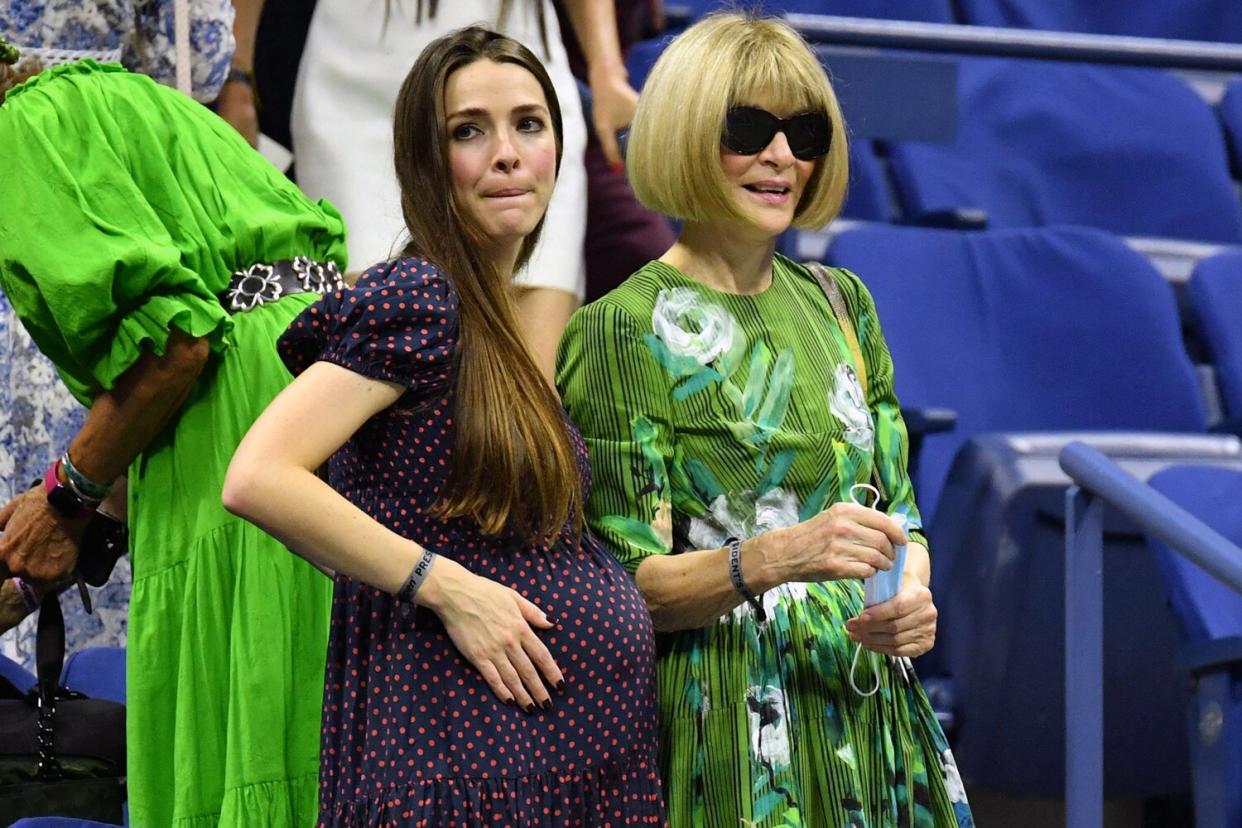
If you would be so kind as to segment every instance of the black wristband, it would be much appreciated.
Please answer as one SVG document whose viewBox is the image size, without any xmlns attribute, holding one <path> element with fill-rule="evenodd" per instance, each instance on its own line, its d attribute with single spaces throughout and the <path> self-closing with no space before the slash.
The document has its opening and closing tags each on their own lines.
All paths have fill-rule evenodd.
<svg viewBox="0 0 1242 828">
<path fill-rule="evenodd" d="M 752 608 L 760 624 L 766 621 L 767 617 L 761 601 L 747 586 L 742 576 L 740 556 L 741 550 L 741 541 L 735 537 L 726 539 L 726 546 L 729 551 L 729 570 L 732 583 L 735 589 L 746 601 Z"/>
<path fill-rule="evenodd" d="M 255 87 L 255 81 L 253 71 L 236 67 L 230 67 L 225 79 L 225 83 L 234 82 L 242 83 L 248 86 L 253 90 Z"/>
</svg>

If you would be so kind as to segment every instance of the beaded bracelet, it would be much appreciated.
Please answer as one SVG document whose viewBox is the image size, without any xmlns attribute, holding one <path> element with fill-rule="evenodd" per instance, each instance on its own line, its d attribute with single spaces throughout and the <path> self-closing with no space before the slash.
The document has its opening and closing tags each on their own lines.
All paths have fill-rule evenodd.
<svg viewBox="0 0 1242 828">
<path fill-rule="evenodd" d="M 729 570 L 732 583 L 735 589 L 746 601 L 752 608 L 760 624 L 767 620 L 766 613 L 760 600 L 747 586 L 742 576 L 740 556 L 741 552 L 741 541 L 735 537 L 726 539 L 726 545 L 729 550 Z"/>
<path fill-rule="evenodd" d="M 415 596 L 425 580 L 437 556 L 432 550 L 424 548 L 422 555 L 412 569 L 404 584 L 395 595 L 397 601 L 408 604 L 413 605 Z"/>
</svg>

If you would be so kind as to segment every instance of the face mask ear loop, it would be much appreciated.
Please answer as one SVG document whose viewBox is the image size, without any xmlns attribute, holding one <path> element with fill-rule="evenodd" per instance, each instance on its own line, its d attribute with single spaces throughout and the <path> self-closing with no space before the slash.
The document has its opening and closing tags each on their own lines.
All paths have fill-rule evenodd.
<svg viewBox="0 0 1242 828">
<path fill-rule="evenodd" d="M 856 682 L 855 676 L 855 672 L 859 662 L 859 657 L 863 650 L 862 644 L 856 645 L 856 651 L 853 657 L 848 677 L 849 684 L 856 694 L 865 698 L 873 696 L 880 688 L 880 678 L 879 673 L 875 666 L 871 653 L 868 653 L 868 663 L 871 668 L 875 683 L 873 688 L 867 692 L 860 690 Z"/>
<path fill-rule="evenodd" d="M 861 644 L 858 644 L 852 661 L 848 678 L 851 688 L 860 696 L 866 698 L 874 695 L 880 688 L 880 677 L 870 653 L 868 655 L 868 662 L 872 669 L 875 685 L 869 692 L 862 692 L 856 683 L 855 674 L 863 648 Z M 872 485 L 865 483 L 853 484 L 849 491 L 849 497 L 855 504 L 867 506 L 865 495 L 863 502 L 858 501 L 856 491 L 870 493 L 874 499 L 869 508 L 875 508 L 880 499 L 878 490 Z"/>
</svg>

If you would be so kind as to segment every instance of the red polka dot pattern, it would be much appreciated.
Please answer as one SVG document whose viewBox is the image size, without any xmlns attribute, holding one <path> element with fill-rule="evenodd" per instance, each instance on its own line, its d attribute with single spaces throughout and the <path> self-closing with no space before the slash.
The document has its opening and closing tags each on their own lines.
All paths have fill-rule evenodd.
<svg viewBox="0 0 1242 828">
<path fill-rule="evenodd" d="M 368 270 L 356 287 L 327 296 L 302 312 L 279 342 L 280 353 L 295 375 L 317 360 L 326 360 L 371 377 L 401 383 L 409 389 L 397 404 L 371 419 L 329 462 L 330 480 L 336 489 L 383 524 L 450 557 L 476 573 L 512 587 L 546 611 L 558 626 L 541 635 L 566 678 L 564 693 L 552 692 L 552 709 L 530 713 L 503 704 L 452 644 L 434 612 L 396 604 L 388 594 L 339 575 L 336 580 L 326 680 L 320 775 L 320 826 L 606 826 L 663 825 L 664 815 L 657 772 L 653 633 L 647 609 L 631 578 L 589 534 L 576 541 L 565 532 L 554 545 L 533 546 L 516 539 L 485 537 L 471 521 L 438 519 L 427 513 L 442 490 L 453 445 L 453 354 L 458 335 L 456 298 L 447 280 L 423 259 L 403 258 Z M 569 425 L 585 486 L 591 485 L 586 450 L 578 431 Z"/>
</svg>

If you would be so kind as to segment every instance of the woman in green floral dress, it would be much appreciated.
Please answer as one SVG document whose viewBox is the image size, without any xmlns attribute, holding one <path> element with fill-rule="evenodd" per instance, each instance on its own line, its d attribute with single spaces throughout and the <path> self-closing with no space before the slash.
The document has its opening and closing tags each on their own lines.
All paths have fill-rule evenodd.
<svg viewBox="0 0 1242 828">
<path fill-rule="evenodd" d="M 810 271 L 775 253 L 775 239 L 790 227 L 821 227 L 837 213 L 845 193 L 848 155 L 841 113 L 823 70 L 799 36 L 780 22 L 722 13 L 695 24 L 666 50 L 646 83 L 632 130 L 628 163 L 635 192 L 646 205 L 685 222 L 675 247 L 573 317 L 560 347 L 558 380 L 567 408 L 588 441 L 594 474 L 589 523 L 633 573 L 660 632 L 661 766 L 672 826 L 972 826 L 972 819 L 951 752 L 908 661 L 931 648 L 935 631 L 928 550 L 907 472 L 907 436 L 893 391 L 892 366 L 870 295 L 855 275 L 829 270 L 822 285 Z M 908 543 L 904 575 L 897 596 L 864 610 L 863 577 L 891 569 L 897 546 Z M 879 511 L 851 502 L 851 486 L 871 482 L 882 494 Z M 828 293 L 844 301 L 839 324 Z M 890 514 L 906 518 L 908 538 Z"/>
</svg>

